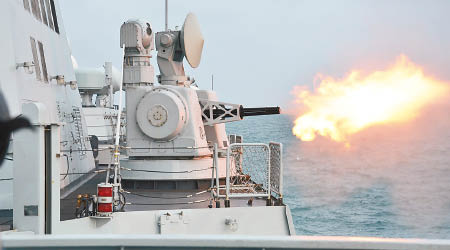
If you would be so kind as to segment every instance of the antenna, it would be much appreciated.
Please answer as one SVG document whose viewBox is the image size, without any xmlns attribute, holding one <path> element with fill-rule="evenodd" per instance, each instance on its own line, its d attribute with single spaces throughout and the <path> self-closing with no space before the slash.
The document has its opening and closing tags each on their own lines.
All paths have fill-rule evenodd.
<svg viewBox="0 0 450 250">
<path fill-rule="evenodd" d="M 116 133 L 114 149 L 114 183 L 113 181 L 115 193 L 114 198 L 118 200 L 118 187 L 122 188 L 121 187 L 121 182 L 120 184 L 118 176 L 120 173 L 120 143 L 119 145 L 120 139 L 121 120 L 122 108 L 122 102 L 123 76 L 124 68 L 122 63 L 122 73 L 120 86 L 119 91 L 119 108 L 117 116 L 116 129 Z M 125 58 L 125 44 L 123 44 L 123 58 Z"/>
<path fill-rule="evenodd" d="M 168 31 L 168 0 L 165 0 L 165 31 Z"/>
<path fill-rule="evenodd" d="M 197 18 L 193 13 L 188 13 L 181 30 L 170 30 L 156 33 L 155 43 L 157 51 L 158 51 L 157 60 L 160 71 L 158 82 L 164 85 L 183 85 L 187 86 L 193 84 L 194 80 L 185 75 L 183 61 L 184 57 L 192 68 L 197 68 L 200 64 L 204 41 Z"/>
</svg>

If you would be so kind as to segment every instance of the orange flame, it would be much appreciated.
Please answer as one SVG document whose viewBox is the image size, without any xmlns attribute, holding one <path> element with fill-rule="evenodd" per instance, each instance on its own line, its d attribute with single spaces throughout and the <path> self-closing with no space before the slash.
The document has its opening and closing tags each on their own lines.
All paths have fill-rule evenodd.
<svg viewBox="0 0 450 250">
<path fill-rule="evenodd" d="M 423 108 L 438 99 L 449 93 L 449 85 L 425 75 L 421 67 L 411 62 L 405 55 L 398 57 L 395 64 L 385 70 L 363 75 L 358 71 L 352 71 L 343 79 L 336 79 L 319 75 L 320 83 L 314 92 L 302 89 L 297 89 L 297 102 L 304 106 L 306 111 L 295 120 L 295 125 L 292 130 L 297 137 L 304 141 L 313 141 L 318 134 L 339 142 L 346 142 L 349 136 L 373 125 L 392 123 L 407 122 L 418 116 Z"/>
</svg>

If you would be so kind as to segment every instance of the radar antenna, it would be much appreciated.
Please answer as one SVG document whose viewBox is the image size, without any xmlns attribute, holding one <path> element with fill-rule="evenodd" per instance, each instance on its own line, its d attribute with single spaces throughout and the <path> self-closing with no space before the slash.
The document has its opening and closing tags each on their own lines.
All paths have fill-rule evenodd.
<svg viewBox="0 0 450 250">
<path fill-rule="evenodd" d="M 168 31 L 168 0 L 165 0 L 165 31 Z"/>
<path fill-rule="evenodd" d="M 181 30 L 168 30 L 156 33 L 156 40 L 155 38 L 156 50 L 158 51 L 157 60 L 160 71 L 158 78 L 159 83 L 166 85 L 190 86 L 195 80 L 185 75 L 183 64 L 183 60 L 185 57 L 192 68 L 197 68 L 200 63 L 204 41 L 197 18 L 193 13 L 189 13 L 186 18 Z"/>
</svg>

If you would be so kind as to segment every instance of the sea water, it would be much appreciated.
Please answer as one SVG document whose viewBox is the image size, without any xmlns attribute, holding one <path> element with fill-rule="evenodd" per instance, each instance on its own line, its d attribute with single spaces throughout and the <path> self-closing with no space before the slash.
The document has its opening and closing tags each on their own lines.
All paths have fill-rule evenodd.
<svg viewBox="0 0 450 250">
<path fill-rule="evenodd" d="M 446 123 L 439 128 L 431 126 L 414 126 L 374 127 L 353 137 L 348 145 L 320 137 L 312 142 L 302 142 L 292 134 L 293 119 L 287 115 L 248 117 L 242 121 L 227 124 L 227 133 L 243 135 L 245 142 L 265 142 L 276 141 L 284 144 L 284 201 L 290 207 L 297 235 L 327 235 L 432 238 L 450 238 L 450 134 Z M 436 133 L 440 129 L 445 132 Z"/>
</svg>

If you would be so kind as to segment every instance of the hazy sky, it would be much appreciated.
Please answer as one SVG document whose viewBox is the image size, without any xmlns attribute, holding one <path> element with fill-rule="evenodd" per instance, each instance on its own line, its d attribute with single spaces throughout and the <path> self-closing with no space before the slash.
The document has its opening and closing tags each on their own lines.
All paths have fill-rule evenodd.
<svg viewBox="0 0 450 250">
<path fill-rule="evenodd" d="M 394 61 L 397 56 L 403 53 L 413 61 L 423 66 L 428 73 L 446 81 L 450 81 L 450 37 L 449 33 L 450 15 L 450 1 L 379 1 L 279 1 L 261 0 L 253 1 L 169 0 L 169 27 L 181 26 L 187 13 L 194 12 L 198 17 L 205 40 L 202 61 L 198 69 L 193 69 L 185 62 L 185 68 L 188 74 L 195 77 L 200 88 L 211 88 L 211 74 L 214 74 L 214 87 L 222 101 L 254 106 L 279 105 L 285 108 L 292 99 L 291 91 L 294 85 L 312 85 L 314 77 L 318 72 L 340 78 L 353 68 L 368 70 L 381 69 Z M 72 49 L 80 67 L 99 67 L 106 61 L 112 61 L 114 66 L 120 68 L 122 58 L 119 43 L 120 25 L 129 18 L 140 18 L 151 23 L 154 31 L 164 30 L 164 0 L 142 1 L 81 0 L 73 1 L 65 0 L 60 2 L 65 27 Z M 153 64 L 157 70 L 155 50 Z"/>
</svg>

